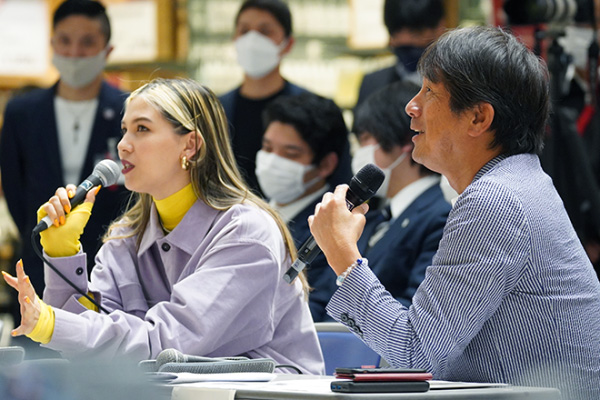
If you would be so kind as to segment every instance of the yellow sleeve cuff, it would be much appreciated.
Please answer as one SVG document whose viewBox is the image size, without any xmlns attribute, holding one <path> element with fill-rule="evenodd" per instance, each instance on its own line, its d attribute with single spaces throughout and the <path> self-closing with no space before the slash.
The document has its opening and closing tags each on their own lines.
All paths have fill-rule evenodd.
<svg viewBox="0 0 600 400">
<path fill-rule="evenodd" d="M 85 297 L 81 296 L 78 300 L 83 306 L 90 310 L 92 310 L 98 312 L 99 310 L 97 306 L 88 299 Z M 88 296 L 95 300 L 93 293 L 89 292 L 88 291 Z"/>
<path fill-rule="evenodd" d="M 41 307 L 40 314 L 38 321 L 32 332 L 26 336 L 35 341 L 43 344 L 47 344 L 51 339 L 53 334 L 55 323 L 55 316 L 52 307 L 48 305 L 38 298 Z"/>
</svg>

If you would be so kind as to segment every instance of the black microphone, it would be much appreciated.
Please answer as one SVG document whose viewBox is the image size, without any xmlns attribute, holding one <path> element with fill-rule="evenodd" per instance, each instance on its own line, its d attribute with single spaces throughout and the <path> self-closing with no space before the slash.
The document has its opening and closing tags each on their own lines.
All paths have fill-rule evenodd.
<svg viewBox="0 0 600 400">
<path fill-rule="evenodd" d="M 356 173 L 349 183 L 349 188 L 346 194 L 346 205 L 350 211 L 357 206 L 370 199 L 377 191 L 383 182 L 385 176 L 382 170 L 373 164 L 367 164 Z M 298 251 L 297 258 L 284 275 L 283 278 L 287 283 L 291 283 L 305 267 L 311 263 L 321 252 L 312 234 Z"/>
<path fill-rule="evenodd" d="M 74 197 L 70 199 L 71 208 L 73 208 L 81 203 L 85 198 L 87 193 L 94 187 L 100 185 L 105 186 L 110 186 L 116 183 L 121 172 L 119 167 L 116 162 L 106 159 L 99 162 L 94 168 L 92 174 L 77 187 Z M 49 216 L 45 216 L 37 225 L 33 230 L 33 234 L 37 235 L 38 234 L 52 225 L 52 221 Z"/>
</svg>

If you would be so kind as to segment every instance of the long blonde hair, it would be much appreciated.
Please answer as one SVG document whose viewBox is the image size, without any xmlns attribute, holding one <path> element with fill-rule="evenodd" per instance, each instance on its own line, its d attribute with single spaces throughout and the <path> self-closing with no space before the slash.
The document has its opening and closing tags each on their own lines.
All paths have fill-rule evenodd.
<svg viewBox="0 0 600 400">
<path fill-rule="evenodd" d="M 190 79 L 155 79 L 131 93 L 125 103 L 125 107 L 135 98 L 139 96 L 153 106 L 173 125 L 175 133 L 184 135 L 194 130 L 200 136 L 202 145 L 191 159 L 189 171 L 193 190 L 197 197 L 213 208 L 219 210 L 226 210 L 237 204 L 250 203 L 266 211 L 276 222 L 282 235 L 286 249 L 293 263 L 296 257 L 296 249 L 291 235 L 284 221 L 266 202 L 249 190 L 237 167 L 231 147 L 227 121 L 223 107 L 214 93 L 209 89 Z M 137 246 L 141 243 L 142 236 L 150 219 L 152 199 L 149 194 L 133 192 L 128 209 L 121 217 L 111 224 L 105 236 L 104 241 L 121 237 L 111 235 L 114 229 L 127 227 L 132 231 L 126 237 L 137 236 Z M 300 278 L 306 295 L 308 292 L 308 284 L 304 273 Z"/>
</svg>

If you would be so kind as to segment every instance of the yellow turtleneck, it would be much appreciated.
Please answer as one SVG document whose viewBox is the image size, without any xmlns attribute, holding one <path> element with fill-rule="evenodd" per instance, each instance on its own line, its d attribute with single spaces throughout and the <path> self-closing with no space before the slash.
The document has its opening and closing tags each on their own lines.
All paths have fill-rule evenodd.
<svg viewBox="0 0 600 400">
<path fill-rule="evenodd" d="M 164 228 L 169 231 L 173 230 L 179 223 L 187 212 L 192 206 L 196 202 L 197 198 L 193 190 L 192 184 L 190 183 L 181 190 L 166 198 L 161 200 L 153 199 Z"/>
</svg>

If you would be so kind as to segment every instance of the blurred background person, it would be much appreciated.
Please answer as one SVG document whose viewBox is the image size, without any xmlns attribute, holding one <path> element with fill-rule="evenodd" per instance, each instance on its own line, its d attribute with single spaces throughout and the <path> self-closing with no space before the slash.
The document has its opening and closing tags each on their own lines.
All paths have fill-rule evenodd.
<svg viewBox="0 0 600 400">
<path fill-rule="evenodd" d="M 49 215 L 56 224 L 41 233 L 42 247 L 56 268 L 78 286 L 77 292 L 46 265 L 44 300 L 40 300 L 24 274 L 23 263 L 18 262 L 16 278 L 4 273 L 6 282 L 18 291 L 22 314 L 21 324 L 12 335 L 26 335 L 61 353 L 67 358 L 98 353 L 105 358 L 126 356 L 134 360 L 154 358 L 164 349 L 173 348 L 187 354 L 216 357 L 241 355 L 253 358 L 271 357 L 279 364 L 292 364 L 305 373 L 320 374 L 324 371 L 323 360 L 307 302 L 307 285 L 303 277 L 290 286 L 281 279 L 295 253 L 293 241 L 283 221 L 265 202 L 250 192 L 239 174 L 231 150 L 225 114 L 218 99 L 211 91 L 191 80 L 169 80 L 157 79 L 133 92 L 127 101 L 122 124 L 123 136 L 118 146 L 126 187 L 134 192 L 133 205 L 111 226 L 97 255 L 90 282 L 87 278 L 85 250 L 77 240 L 87 221 L 95 199 L 95 190 L 89 193 L 84 203 L 70 210 L 68 191 L 76 189 L 72 185 L 61 189 L 41 208 L 38 217 Z M 89 293 L 95 304 L 80 293 Z"/>
<path fill-rule="evenodd" d="M 403 111 L 408 103 L 419 91 L 420 87 L 408 81 L 394 83 L 374 93 L 357 109 L 353 129 L 361 146 L 354 154 L 353 168 L 355 172 L 368 163 L 373 163 L 384 171 L 385 179 L 378 193 L 389 201 L 384 209 L 369 212 L 366 216 L 367 222 L 358 243 L 359 250 L 364 257 L 368 257 L 370 268 L 389 292 L 406 307 L 410 306 L 414 294 L 425 277 L 426 268 L 431 264 L 433 256 L 437 250 L 451 206 L 445 199 L 440 186 L 440 175 L 415 162 L 411 156 L 414 146 L 411 139 L 415 132 L 410 129 L 410 117 Z"/>
<path fill-rule="evenodd" d="M 241 85 L 220 97 L 230 124 L 233 150 L 239 168 L 251 189 L 261 194 L 255 173 L 255 162 L 256 154 L 261 147 L 262 136 L 264 129 L 261 117 L 263 110 L 270 101 L 282 95 L 295 95 L 306 92 L 306 90 L 286 80 L 280 73 L 281 59 L 290 52 L 294 44 L 292 33 L 292 17 L 288 5 L 280 0 L 246 0 L 241 5 L 235 19 L 234 39 L 238 62 L 244 71 L 244 77 Z"/>
<path fill-rule="evenodd" d="M 53 16 L 53 32 L 51 44 L 54 53 L 53 62 L 60 74 L 60 80 L 50 88 L 32 90 L 11 100 L 6 107 L 0 140 L 0 162 L 3 188 L 9 210 L 19 230 L 22 244 L 22 259 L 27 265 L 32 284 L 40 291 L 44 288 L 42 261 L 35 255 L 31 241 L 32 228 L 37 224 L 36 209 L 54 193 L 56 188 L 70 183 L 77 184 L 89 176 L 96 164 L 103 159 L 118 159 L 116 145 L 120 139 L 120 122 L 125 94 L 102 79 L 106 61 L 113 48 L 110 43 L 111 27 L 104 6 L 95 0 L 67 0 L 58 7 Z M 93 265 L 93 256 L 101 244 L 101 237 L 111 220 L 118 216 L 127 196 L 127 191 L 121 184 L 104 189 L 94 212 L 80 241 L 89 252 L 88 265 Z M 18 304 L 14 303 L 13 314 L 17 319 L 19 315 Z"/>
<path fill-rule="evenodd" d="M 421 79 L 417 70 L 417 63 L 425 48 L 445 31 L 444 9 L 443 0 L 384 0 L 384 22 L 389 34 L 389 46 L 398 59 L 395 65 L 365 75 L 361 84 L 357 101 L 357 107 L 374 92 L 394 82 L 408 80 L 420 85 Z"/>
<path fill-rule="evenodd" d="M 341 111 L 333 101 L 311 93 L 303 93 L 297 96 L 281 96 L 268 105 L 263 114 L 266 129 L 262 141 L 262 149 L 258 151 L 256 158 L 256 175 L 264 193 L 274 208 L 280 213 L 290 230 L 298 249 L 311 236 L 307 220 L 324 193 L 332 187 L 330 181 L 336 170 L 340 168 L 340 160 L 348 146 L 348 132 Z M 318 322 L 331 319 L 325 312 L 325 307 L 335 289 L 335 275 L 321 253 L 306 270 L 310 287 L 309 304 L 314 321 Z"/>
</svg>

